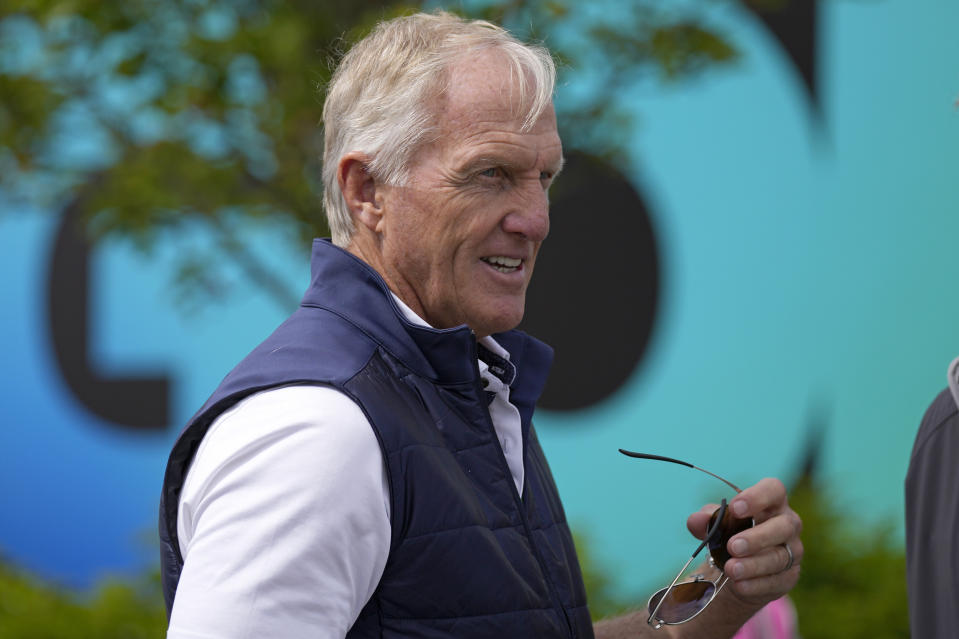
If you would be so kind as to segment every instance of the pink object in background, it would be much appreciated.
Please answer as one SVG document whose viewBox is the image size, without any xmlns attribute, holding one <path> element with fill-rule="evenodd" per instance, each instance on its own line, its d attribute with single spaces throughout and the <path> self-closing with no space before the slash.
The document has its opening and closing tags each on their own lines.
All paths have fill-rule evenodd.
<svg viewBox="0 0 959 639">
<path fill-rule="evenodd" d="M 753 616 L 735 635 L 733 639 L 799 639 L 796 610 L 794 606 L 786 595 L 768 604 Z"/>
</svg>

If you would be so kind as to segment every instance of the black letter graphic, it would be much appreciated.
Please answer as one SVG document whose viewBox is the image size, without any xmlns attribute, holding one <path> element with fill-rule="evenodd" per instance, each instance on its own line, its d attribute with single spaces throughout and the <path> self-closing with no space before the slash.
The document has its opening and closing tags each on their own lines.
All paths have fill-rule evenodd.
<svg viewBox="0 0 959 639">
<path fill-rule="evenodd" d="M 557 357 L 540 405 L 548 409 L 571 410 L 595 404 L 616 390 L 632 373 L 644 355 L 652 333 L 659 293 L 659 258 L 652 226 L 643 201 L 630 182 L 600 159 L 574 152 L 570 153 L 562 175 L 551 189 L 550 217 L 554 220 L 549 237 L 543 244 L 536 263 L 534 277 L 527 294 L 526 314 L 521 328 L 552 345 Z"/>
<path fill-rule="evenodd" d="M 55 239 L 48 285 L 48 316 L 50 336 L 56 360 L 64 380 L 78 401 L 94 414 L 120 427 L 132 429 L 161 429 L 167 427 L 169 420 L 169 380 L 167 376 L 107 378 L 91 368 L 89 360 L 89 260 L 90 246 L 79 217 L 79 201 L 75 200 L 64 212 Z"/>
</svg>

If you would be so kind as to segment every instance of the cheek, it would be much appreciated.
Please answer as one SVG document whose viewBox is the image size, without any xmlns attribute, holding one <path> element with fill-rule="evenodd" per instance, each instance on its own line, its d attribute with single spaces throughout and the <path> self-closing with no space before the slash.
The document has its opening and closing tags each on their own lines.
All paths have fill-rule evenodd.
<svg viewBox="0 0 959 639">
<path fill-rule="evenodd" d="M 441 206 L 441 202 L 425 201 L 421 198 L 416 198 L 397 213 L 394 223 L 397 232 L 409 246 L 432 247 L 436 250 L 442 250 L 444 244 L 448 243 L 450 237 L 456 234 L 459 227 L 463 226 L 465 216 L 456 214 L 456 210 Z"/>
<path fill-rule="evenodd" d="M 448 270 L 457 270 L 466 266 L 475 258 L 476 248 L 482 238 L 477 231 L 474 221 L 468 213 L 464 212 L 454 218 L 448 218 L 444 223 L 431 225 L 422 235 L 420 239 L 421 245 L 431 256 L 431 260 L 438 264 L 445 264 Z"/>
<path fill-rule="evenodd" d="M 419 277 L 437 284 L 444 279 L 457 279 L 457 285 L 469 284 L 462 279 L 469 277 L 477 259 L 476 248 L 494 232 L 497 222 L 489 199 L 459 194 L 452 195 L 437 188 L 429 198 L 419 197 L 411 198 L 395 211 L 386 238 L 390 245 L 390 257 L 403 263 Z"/>
</svg>

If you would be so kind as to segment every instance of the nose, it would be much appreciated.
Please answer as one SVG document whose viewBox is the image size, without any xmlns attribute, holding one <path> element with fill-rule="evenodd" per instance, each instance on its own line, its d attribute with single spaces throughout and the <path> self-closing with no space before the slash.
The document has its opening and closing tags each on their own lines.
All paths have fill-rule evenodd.
<svg viewBox="0 0 959 639">
<path fill-rule="evenodd" d="M 549 203 L 547 193 L 538 182 L 534 182 L 529 188 L 523 190 L 522 197 L 518 198 L 509 214 L 504 217 L 502 224 L 503 229 L 508 233 L 522 235 L 526 239 L 533 242 L 542 242 L 546 237 L 549 231 Z"/>
</svg>

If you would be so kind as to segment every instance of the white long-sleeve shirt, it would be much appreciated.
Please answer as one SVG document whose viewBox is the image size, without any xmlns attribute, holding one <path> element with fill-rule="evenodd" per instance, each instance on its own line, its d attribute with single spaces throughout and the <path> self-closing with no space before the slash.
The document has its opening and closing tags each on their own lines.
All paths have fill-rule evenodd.
<svg viewBox="0 0 959 639">
<path fill-rule="evenodd" d="M 391 535 L 389 493 L 382 453 L 372 429 L 359 407 L 349 397 L 330 387 L 298 385 L 267 390 L 248 397 L 217 418 L 202 441 L 186 477 L 179 502 L 177 531 L 184 562 L 168 632 L 168 639 L 272 637 L 344 637 L 375 590 L 387 560 Z M 480 373 L 488 382 L 487 390 L 497 393 L 489 407 L 492 421 L 519 494 L 523 487 L 522 440 L 519 411 L 509 402 L 509 388 L 487 371 L 486 363 L 478 362 Z M 493 352 L 508 358 L 508 353 L 489 337 L 480 341 Z M 426 324 L 397 299 L 410 322 Z"/>
</svg>

